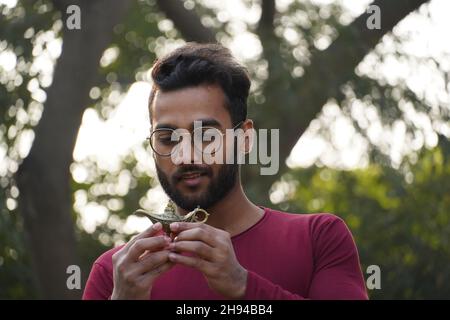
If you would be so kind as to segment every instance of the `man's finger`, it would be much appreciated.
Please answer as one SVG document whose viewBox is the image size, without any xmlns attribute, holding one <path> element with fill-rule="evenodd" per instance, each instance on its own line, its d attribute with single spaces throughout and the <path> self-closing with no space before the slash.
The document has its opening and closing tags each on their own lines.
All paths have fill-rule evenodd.
<svg viewBox="0 0 450 320">
<path fill-rule="evenodd" d="M 172 232 L 177 233 L 182 232 L 180 231 L 196 228 L 214 228 L 204 223 L 198 222 L 175 222 L 170 224 L 170 228 Z"/>
<path fill-rule="evenodd" d="M 170 253 L 169 254 L 169 259 L 171 262 L 181 264 L 196 269 L 206 275 L 208 275 L 210 272 L 212 264 L 209 262 L 198 257 L 188 256 L 179 254 L 172 252 Z"/>
<path fill-rule="evenodd" d="M 214 248 L 208 245 L 201 241 L 178 241 L 170 244 L 169 248 L 177 252 L 190 252 L 195 254 L 206 260 L 210 261 L 214 261 Z"/>
<path fill-rule="evenodd" d="M 136 268 L 136 273 L 140 274 L 144 274 L 149 272 L 167 262 L 170 262 L 168 258 L 169 250 L 160 250 L 162 251 L 153 252 L 149 254 L 144 258 L 135 264 Z"/>
<path fill-rule="evenodd" d="M 153 283 L 154 279 L 172 268 L 175 264 L 172 262 L 168 261 L 156 267 L 150 271 L 140 276 L 138 279 L 143 285 L 143 286 L 147 286 L 151 283 Z"/>
<path fill-rule="evenodd" d="M 207 228 L 208 227 L 197 227 L 190 229 L 184 230 L 178 233 L 174 239 L 174 242 L 183 241 L 201 241 L 207 244 L 212 247 L 216 247 L 219 246 L 218 237 L 219 239 L 219 229 L 211 227 Z"/>
<path fill-rule="evenodd" d="M 157 223 L 152 225 L 148 228 L 139 234 L 134 237 L 125 245 L 124 249 L 128 251 L 130 248 L 137 240 L 153 236 L 157 234 L 162 228 L 162 226 L 160 222 Z"/>
<path fill-rule="evenodd" d="M 148 238 L 139 239 L 134 242 L 128 251 L 127 256 L 128 261 L 138 261 L 142 254 L 146 251 L 152 252 L 165 247 L 172 241 L 168 236 L 159 235 L 161 236 L 156 236 Z"/>
</svg>

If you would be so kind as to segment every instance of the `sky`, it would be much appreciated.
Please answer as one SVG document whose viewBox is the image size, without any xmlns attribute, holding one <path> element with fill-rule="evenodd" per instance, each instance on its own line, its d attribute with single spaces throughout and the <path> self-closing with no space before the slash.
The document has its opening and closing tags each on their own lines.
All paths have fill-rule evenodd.
<svg viewBox="0 0 450 320">
<path fill-rule="evenodd" d="M 95 159 L 98 166 L 102 169 L 114 172 L 120 169 L 121 158 L 133 151 L 138 159 L 140 169 L 151 174 L 155 171 L 152 159 L 140 146 L 150 131 L 148 118 L 147 101 L 151 86 L 150 81 L 133 83 L 124 97 L 114 93 L 109 97 L 112 105 L 119 103 L 104 122 L 94 109 L 89 109 L 85 111 L 73 155 L 76 163 L 71 169 L 75 181 L 83 182 L 90 173 L 80 164 L 87 159 Z M 364 166 L 367 162 L 365 141 L 356 134 L 353 128 L 341 113 L 339 107 L 331 103 L 325 106 L 319 120 L 313 122 L 310 127 L 297 144 L 288 160 L 289 166 L 309 166 L 319 161 L 325 165 L 348 169 Z M 410 39 L 402 44 L 402 50 L 419 57 L 437 56 L 445 62 L 440 66 L 450 73 L 450 41 L 446 41 L 450 27 L 450 20 L 447 16 L 450 11 L 450 0 L 432 0 L 430 4 L 430 16 L 426 17 L 423 13 L 415 13 L 409 16 L 396 27 L 395 32 L 400 35 L 411 35 Z M 359 72 L 384 79 L 393 84 L 400 79 L 406 79 L 408 84 L 415 92 L 424 94 L 432 100 L 437 96 L 450 105 L 449 97 L 441 94 L 443 85 L 432 70 L 426 66 L 416 67 L 392 57 L 380 64 L 373 55 L 368 55 L 358 67 Z M 240 0 L 224 1 L 206 1 L 220 9 L 219 19 L 232 20 L 231 27 L 238 35 L 226 44 L 240 61 L 255 59 L 261 53 L 261 45 L 254 35 L 245 31 L 244 22 L 257 22 L 260 12 L 258 6 L 246 7 Z M 424 126 L 427 132 L 421 141 L 413 141 L 409 147 L 404 144 L 405 127 L 400 124 L 396 125 L 392 132 L 388 132 L 374 122 L 369 131 L 371 138 L 375 141 L 387 140 L 390 144 L 390 155 L 394 160 L 399 162 L 404 154 L 411 148 L 419 148 L 424 144 L 430 147 L 438 143 L 431 124 L 410 110 L 409 114 Z M 43 82 L 50 86 L 53 63 L 61 52 L 61 40 L 54 37 L 51 32 L 42 36 L 36 47 L 34 69 L 43 73 Z M 108 217 L 108 211 L 100 205 L 87 202 L 85 195 L 77 192 L 74 206 L 81 214 L 80 222 L 87 231 L 94 231 L 97 224 L 105 222 Z M 351 17 L 359 15 L 370 1 L 343 0 L 342 3 Z M 0 68 L 12 73 L 17 61 L 13 53 L 0 50 Z M 129 217 L 123 231 L 129 233 L 143 230 L 149 224 L 141 218 Z M 160 187 L 151 190 L 147 197 L 146 206 L 164 208 L 162 202 L 150 200 L 165 198 L 164 193 Z M 337 152 L 330 152 L 330 144 L 317 133 L 323 124 L 330 127 Z M 22 138 L 20 150 L 21 156 L 27 155 L 34 134 L 28 133 Z M 29 88 L 36 101 L 45 102 L 45 93 L 36 84 L 30 83 Z M 117 54 L 113 49 L 108 49 L 103 56 L 100 64 L 106 65 L 114 60 Z M 378 49 L 386 52 L 390 51 L 392 41 L 389 36 L 385 36 Z M 277 9 L 282 11 L 289 2 L 288 0 L 277 0 Z M 16 0 L 0 0 L 0 4 L 15 5 Z M 364 108 L 356 102 L 354 112 L 360 112 Z M 333 2 L 330 0 L 313 0 L 317 3 L 322 4 Z M 440 130 L 450 136 L 448 127 Z M 44 41 L 47 45 L 48 50 L 42 49 Z M 370 121 L 370 110 L 367 114 Z M 0 159 L 4 152 L 0 151 Z M 172 48 L 165 48 L 166 52 Z"/>
</svg>

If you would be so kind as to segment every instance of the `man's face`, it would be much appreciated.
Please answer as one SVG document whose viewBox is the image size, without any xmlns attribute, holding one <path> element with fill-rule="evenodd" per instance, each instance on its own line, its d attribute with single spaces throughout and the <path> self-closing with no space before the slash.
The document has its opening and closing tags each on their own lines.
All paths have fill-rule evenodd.
<svg viewBox="0 0 450 320">
<path fill-rule="evenodd" d="M 238 171 L 238 164 L 220 164 L 214 163 L 210 165 L 203 163 L 194 163 L 194 155 L 197 151 L 192 147 L 190 155 L 183 156 L 180 163 L 175 164 L 170 156 L 166 157 L 154 154 L 156 168 L 159 180 L 165 192 L 178 206 L 186 210 L 190 211 L 198 206 L 207 209 L 223 198 L 237 183 Z M 225 133 L 226 129 L 232 128 L 231 116 L 225 106 L 225 97 L 221 87 L 213 85 L 203 85 L 167 92 L 157 91 L 150 112 L 152 112 L 152 129 L 164 128 L 183 129 L 192 132 L 194 125 L 194 121 L 202 121 L 203 125 L 207 124 L 210 127 L 214 127 Z M 225 158 L 227 150 L 226 140 L 224 136 L 222 143 Z"/>
</svg>

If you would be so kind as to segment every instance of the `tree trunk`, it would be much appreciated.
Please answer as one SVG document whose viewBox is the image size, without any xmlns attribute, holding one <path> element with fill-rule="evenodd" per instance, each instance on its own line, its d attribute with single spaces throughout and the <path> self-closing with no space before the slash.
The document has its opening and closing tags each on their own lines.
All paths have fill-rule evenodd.
<svg viewBox="0 0 450 320">
<path fill-rule="evenodd" d="M 129 5 L 129 1 L 86 0 L 75 2 L 81 9 L 81 30 L 64 30 L 62 53 L 56 65 L 52 84 L 47 93 L 47 98 L 41 120 L 35 130 L 35 139 L 29 154 L 20 166 L 17 175 L 17 181 L 20 192 L 19 209 L 23 217 L 39 287 L 39 291 L 45 299 L 67 299 L 81 297 L 81 290 L 68 290 L 66 283 L 68 276 L 66 272 L 68 265 L 79 265 L 76 251 L 70 184 L 71 179 L 69 167 L 72 161 L 72 155 L 83 113 L 89 102 L 89 91 L 96 79 L 100 57 L 110 42 L 113 28 L 121 19 Z M 66 8 L 72 3 L 68 1 L 55 1 L 55 6 L 62 11 L 64 25 Z"/>
</svg>

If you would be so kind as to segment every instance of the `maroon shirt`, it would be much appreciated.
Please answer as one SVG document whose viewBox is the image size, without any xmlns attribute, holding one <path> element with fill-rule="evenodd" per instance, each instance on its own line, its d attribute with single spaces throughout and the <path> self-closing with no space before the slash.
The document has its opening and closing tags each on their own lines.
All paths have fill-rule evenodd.
<svg viewBox="0 0 450 320">
<path fill-rule="evenodd" d="M 247 290 L 243 299 L 284 299 L 288 300 L 299 299 L 368 299 L 365 284 L 360 267 L 357 249 L 350 232 L 342 219 L 331 214 L 292 214 L 264 208 L 264 215 L 256 224 L 239 234 L 232 237 L 232 241 L 237 258 L 241 265 L 248 270 Z M 195 269 L 180 265 L 176 265 L 155 279 L 149 299 L 224 299 L 224 297 L 216 293 L 209 288 L 203 275 Z M 99 257 L 94 264 L 85 288 L 83 299 L 109 299 L 113 290 L 112 256 L 120 247 L 108 251 Z"/>
</svg>

